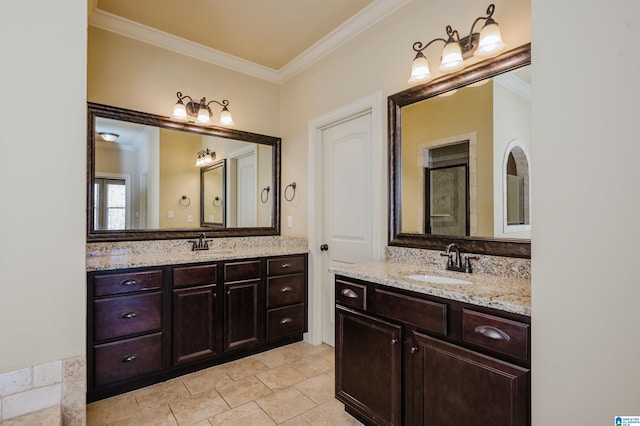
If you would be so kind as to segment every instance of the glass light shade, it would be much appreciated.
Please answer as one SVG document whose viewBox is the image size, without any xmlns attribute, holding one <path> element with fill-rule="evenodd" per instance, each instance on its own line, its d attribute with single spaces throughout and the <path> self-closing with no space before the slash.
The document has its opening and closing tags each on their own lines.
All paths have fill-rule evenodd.
<svg viewBox="0 0 640 426">
<path fill-rule="evenodd" d="M 415 84 L 427 81 L 431 78 L 431 74 L 426 57 L 420 52 L 419 52 L 414 59 L 412 63 L 411 74 L 410 78 L 408 81 L 409 84 Z"/>
<path fill-rule="evenodd" d="M 198 111 L 198 113 L 196 121 L 197 124 L 211 124 L 211 122 L 209 112 L 206 108 L 201 107 Z"/>
<path fill-rule="evenodd" d="M 198 157 L 195 163 L 196 168 L 197 167 L 201 167 L 203 166 L 202 157 Z"/>
<path fill-rule="evenodd" d="M 173 114 L 173 118 L 182 120 L 186 120 L 187 118 L 187 113 L 185 105 L 180 101 L 174 105 Z"/>
<path fill-rule="evenodd" d="M 224 107 L 221 112 L 220 117 L 220 124 L 225 125 L 234 125 L 234 124 L 230 111 L 225 107 Z"/>
<path fill-rule="evenodd" d="M 480 32 L 478 48 L 474 54 L 481 57 L 486 56 L 490 56 L 496 54 L 504 49 L 504 44 L 501 37 L 501 32 L 496 22 L 492 20 L 486 23 Z"/>
<path fill-rule="evenodd" d="M 104 141 L 111 142 L 116 142 L 119 136 L 118 134 L 107 132 L 101 132 L 99 134 Z"/>
<path fill-rule="evenodd" d="M 459 70 L 463 68 L 464 64 L 461 49 L 459 43 L 450 39 L 445 45 L 443 49 L 442 54 L 441 64 L 439 69 L 443 72 L 451 72 Z"/>
</svg>

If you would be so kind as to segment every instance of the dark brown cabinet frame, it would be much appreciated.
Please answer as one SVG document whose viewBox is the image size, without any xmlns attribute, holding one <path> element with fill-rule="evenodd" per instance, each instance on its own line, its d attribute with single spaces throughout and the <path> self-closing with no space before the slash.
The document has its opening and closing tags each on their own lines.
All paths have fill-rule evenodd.
<svg viewBox="0 0 640 426">
<path fill-rule="evenodd" d="M 126 392 L 206 368 L 241 358 L 277 347 L 302 340 L 304 332 L 308 331 L 308 254 L 291 255 L 213 262 L 205 262 L 181 265 L 134 268 L 122 270 L 87 272 L 87 403 Z M 293 305 L 296 309 L 303 305 L 304 317 L 298 328 L 287 334 L 268 339 L 266 335 L 266 328 L 268 309 L 266 305 L 267 296 L 268 262 L 294 259 L 301 268 L 294 273 L 303 279 L 303 302 Z M 161 327 L 141 332 L 97 340 L 96 335 L 95 313 L 94 303 L 110 299 L 117 299 L 150 293 L 161 294 L 162 300 Z M 150 339 L 160 344 L 159 365 L 151 364 L 152 371 L 105 383 L 98 383 L 95 373 L 110 374 L 104 365 L 98 365 L 95 346 L 104 346 L 108 349 L 122 342 L 133 341 L 145 342 Z M 232 318 L 225 318 L 227 284 L 244 286 L 248 282 L 253 286 L 255 298 L 250 317 L 243 318 L 255 323 L 255 336 L 242 344 L 225 346 L 229 327 L 233 327 Z M 182 327 L 187 329 L 198 325 L 198 320 L 185 311 L 188 307 L 175 302 L 189 296 L 194 297 L 197 303 L 212 307 L 213 311 L 203 316 L 205 337 L 200 329 L 196 344 L 190 345 L 185 335 L 177 335 L 183 321 Z M 216 264 L 218 272 L 214 283 L 173 285 L 174 268 L 195 267 L 205 267 Z M 102 277 L 103 282 L 118 275 L 118 279 L 140 273 L 141 287 L 125 293 L 104 293 L 97 291 L 94 283 L 97 277 Z M 258 265 L 258 278 L 248 281 L 225 281 L 225 265 L 244 261 Z M 161 288 L 145 288 L 147 274 L 157 279 L 161 272 Z M 190 353 L 187 348 L 196 347 L 210 336 L 211 342 L 210 347 Z M 177 312 L 182 307 L 184 313 Z"/>
<path fill-rule="evenodd" d="M 475 424 L 503 424 L 511 426 L 529 426 L 530 420 L 530 317 L 390 287 L 347 277 L 336 275 L 336 398 L 345 404 L 346 411 L 367 425 L 463 424 L 456 420 L 468 419 L 468 412 L 478 413 L 482 412 L 488 422 Z M 487 319 L 499 320 L 521 334 L 515 336 L 518 347 L 526 350 L 509 353 L 498 345 L 493 349 L 465 338 L 465 318 L 471 312 Z M 448 418 L 444 417 L 446 412 L 429 404 L 430 395 L 438 395 L 438 404 L 446 405 L 460 397 L 459 393 L 469 391 L 469 385 L 486 393 L 470 399 L 469 406 L 462 407 Z M 462 376 L 461 387 L 448 386 L 452 379 L 449 373 Z M 364 377 L 376 386 L 358 386 L 357 379 Z M 473 405 L 495 404 L 495 413 Z M 412 309 L 408 303 L 420 302 L 420 309 Z M 391 297 L 395 298 L 395 303 L 389 303 Z"/>
</svg>

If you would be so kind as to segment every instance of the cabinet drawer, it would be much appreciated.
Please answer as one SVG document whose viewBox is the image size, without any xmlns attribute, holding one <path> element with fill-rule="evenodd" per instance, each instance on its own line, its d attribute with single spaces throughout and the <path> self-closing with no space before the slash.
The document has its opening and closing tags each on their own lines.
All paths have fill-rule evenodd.
<svg viewBox="0 0 640 426">
<path fill-rule="evenodd" d="M 224 266 L 224 277 L 225 281 L 235 281 L 253 279 L 260 277 L 260 260 L 252 261 L 230 263 L 226 263 Z"/>
<path fill-rule="evenodd" d="M 380 289 L 375 289 L 375 301 L 376 313 L 390 319 L 406 323 L 413 326 L 442 335 L 447 335 L 447 305 L 442 303 L 434 302 Z"/>
<path fill-rule="evenodd" d="M 97 275 L 94 276 L 94 296 L 100 296 L 132 292 L 136 291 L 161 288 L 162 284 L 162 270 L 152 270 L 148 271 L 130 273 Z"/>
<path fill-rule="evenodd" d="M 335 297 L 336 303 L 363 310 L 367 310 L 367 287 L 363 285 L 336 279 L 335 286 Z"/>
<path fill-rule="evenodd" d="M 160 292 L 145 294 L 97 300 L 93 302 L 94 314 L 94 340 L 101 340 L 154 330 L 161 328 L 161 322 L 162 300 Z"/>
<path fill-rule="evenodd" d="M 127 379 L 148 373 L 161 370 L 162 366 L 161 348 L 162 338 L 162 333 L 154 334 L 101 345 L 95 347 L 95 384 L 99 386 Z"/>
<path fill-rule="evenodd" d="M 304 260 L 304 256 L 295 256 L 293 257 L 286 257 L 274 259 L 269 259 L 267 262 L 267 273 L 269 276 L 303 272 L 305 263 Z"/>
<path fill-rule="evenodd" d="M 530 326 L 527 324 L 498 317 L 466 309 L 463 309 L 462 317 L 463 319 L 463 328 L 462 337 L 464 341 L 500 353 L 511 356 L 524 361 L 527 361 L 529 357 L 529 330 Z"/>
<path fill-rule="evenodd" d="M 199 266 L 176 267 L 173 268 L 173 287 L 181 287 L 195 285 L 200 285 L 213 284 L 217 282 L 217 265 L 197 265 Z"/>
<path fill-rule="evenodd" d="M 272 307 L 304 302 L 304 275 L 292 275 L 290 276 L 268 278 L 267 283 L 267 307 Z"/>
<path fill-rule="evenodd" d="M 304 304 L 297 304 L 299 305 L 290 306 L 269 310 L 267 314 L 267 339 L 272 339 L 293 334 L 301 333 L 305 331 L 305 313 Z"/>
</svg>

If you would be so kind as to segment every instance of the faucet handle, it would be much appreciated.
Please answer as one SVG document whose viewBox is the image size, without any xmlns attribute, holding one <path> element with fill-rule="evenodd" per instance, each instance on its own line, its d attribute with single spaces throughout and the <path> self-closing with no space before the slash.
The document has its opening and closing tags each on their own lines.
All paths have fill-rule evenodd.
<svg viewBox="0 0 640 426">
<path fill-rule="evenodd" d="M 446 267 L 448 268 L 453 267 L 454 264 L 453 259 L 453 253 L 451 253 L 447 251 L 448 252 L 441 252 L 440 255 L 448 257 L 447 263 Z"/>
<path fill-rule="evenodd" d="M 469 255 L 464 257 L 464 265 L 465 273 L 472 273 L 472 269 L 471 265 L 470 260 L 474 260 L 480 258 L 477 256 L 469 256 Z"/>
</svg>

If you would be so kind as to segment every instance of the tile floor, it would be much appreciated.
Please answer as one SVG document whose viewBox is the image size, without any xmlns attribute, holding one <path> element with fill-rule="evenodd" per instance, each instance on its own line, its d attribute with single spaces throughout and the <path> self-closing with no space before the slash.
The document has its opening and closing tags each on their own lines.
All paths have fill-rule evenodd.
<svg viewBox="0 0 640 426">
<path fill-rule="evenodd" d="M 304 342 L 298 342 L 239 360 L 217 366 L 87 405 L 87 426 L 194 425 L 198 426 L 237 425 L 265 426 L 272 425 L 302 426 L 307 425 L 356 426 L 362 424 L 344 412 L 344 406 L 334 398 L 334 349 L 326 345 L 315 346 Z"/>
</svg>

